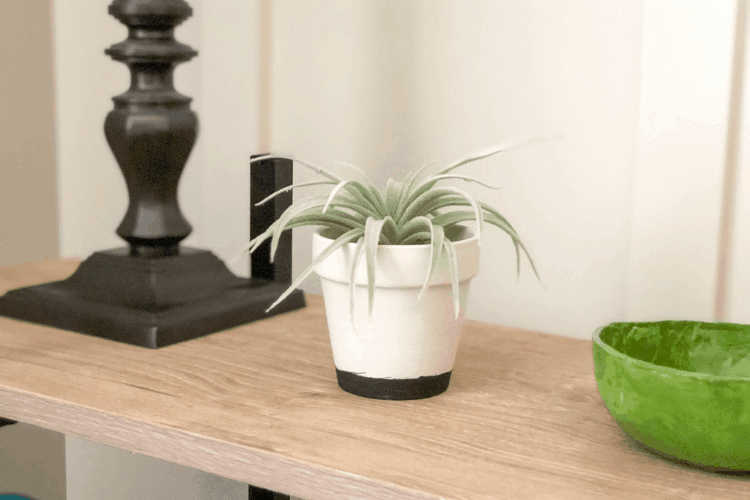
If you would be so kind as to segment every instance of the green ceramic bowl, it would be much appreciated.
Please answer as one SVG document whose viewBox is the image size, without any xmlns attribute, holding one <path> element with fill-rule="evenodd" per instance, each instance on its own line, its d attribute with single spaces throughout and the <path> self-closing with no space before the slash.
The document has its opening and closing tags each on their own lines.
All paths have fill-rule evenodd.
<svg viewBox="0 0 750 500">
<path fill-rule="evenodd" d="M 750 325 L 685 321 L 664 321 L 643 323 L 614 323 L 599 329 L 593 334 L 593 353 L 596 379 L 600 393 L 607 407 L 621 428 L 633 438 L 650 449 L 669 457 L 718 470 L 750 470 Z"/>
</svg>

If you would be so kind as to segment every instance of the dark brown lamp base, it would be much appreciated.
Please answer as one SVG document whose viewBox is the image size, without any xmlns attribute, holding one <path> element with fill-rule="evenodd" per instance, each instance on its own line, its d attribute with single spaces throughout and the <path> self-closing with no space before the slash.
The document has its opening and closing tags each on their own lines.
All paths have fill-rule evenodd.
<svg viewBox="0 0 750 500">
<path fill-rule="evenodd" d="M 129 28 L 128 38 L 104 51 L 114 59 L 129 66 L 132 86 L 124 93 L 113 98 L 115 106 L 105 120 L 105 136 L 124 175 L 129 195 L 129 207 L 117 231 L 130 247 L 94 253 L 66 280 L 13 290 L 0 298 L 0 315 L 151 348 L 169 345 L 305 306 L 304 295 L 299 289 L 269 314 L 264 311 L 284 292 L 291 280 L 291 233 L 282 235 L 275 262 L 271 263 L 267 245 L 259 249 L 251 260 L 251 279 L 237 277 L 211 252 L 180 247 L 180 242 L 190 234 L 191 226 L 183 216 L 177 202 L 177 184 L 197 136 L 197 116 L 190 108 L 191 99 L 174 90 L 172 74 L 176 65 L 189 60 L 198 53 L 174 39 L 174 28 L 193 13 L 186 0 L 113 0 L 108 11 Z M 292 184 L 292 161 L 278 158 L 254 162 L 251 168 L 251 239 L 266 230 L 292 202 L 290 191 L 257 208 L 256 203 L 278 190 Z"/>
<path fill-rule="evenodd" d="M 304 294 L 299 290 L 268 313 L 264 312 L 289 285 L 260 279 L 247 279 L 234 276 L 220 260 L 209 251 L 181 248 L 178 255 L 154 259 L 132 258 L 126 248 L 95 253 L 82 263 L 73 275 L 65 280 L 10 291 L 0 298 L 0 315 L 110 339 L 144 347 L 156 348 L 195 338 L 305 306 Z"/>
</svg>

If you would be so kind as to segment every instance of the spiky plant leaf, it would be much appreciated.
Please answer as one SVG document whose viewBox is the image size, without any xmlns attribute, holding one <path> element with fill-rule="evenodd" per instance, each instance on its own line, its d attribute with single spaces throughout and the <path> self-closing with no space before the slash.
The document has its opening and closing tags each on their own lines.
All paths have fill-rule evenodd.
<svg viewBox="0 0 750 500">
<path fill-rule="evenodd" d="M 353 257 L 353 261 L 350 270 L 349 290 L 350 306 L 350 315 L 352 327 L 355 327 L 355 286 L 356 288 L 355 278 L 358 265 L 364 250 L 364 237 L 360 237 L 357 241 Z"/>
<path fill-rule="evenodd" d="M 408 186 L 406 195 L 408 199 L 404 206 L 409 205 L 417 198 L 434 187 L 436 183 L 440 180 L 440 177 L 464 165 L 487 158 L 496 154 L 514 149 L 545 140 L 546 139 L 538 137 L 526 140 L 513 142 L 485 150 L 481 152 L 470 155 L 451 164 L 436 174 L 424 180 L 421 184 L 414 188 L 413 185 Z M 401 213 L 400 211 L 395 218 L 399 220 Z M 415 176 L 411 181 L 415 181 L 418 176 Z M 427 167 L 423 166 L 420 171 Z"/>
<path fill-rule="evenodd" d="M 267 308 L 265 312 L 267 313 L 292 293 L 296 287 L 300 285 L 314 270 L 320 264 L 334 252 L 342 246 L 359 238 L 363 235 L 362 229 L 353 229 L 340 236 L 335 240 L 315 259 L 308 265 L 292 283 L 273 304 Z"/>
<path fill-rule="evenodd" d="M 485 183 L 473 177 L 469 176 L 454 174 L 443 174 L 439 175 L 435 175 L 430 179 L 434 180 L 457 179 L 480 184 L 482 186 L 489 189 L 496 190 L 501 189 L 498 187 L 492 186 Z"/>
<path fill-rule="evenodd" d="M 286 156 L 267 154 L 269 155 L 264 155 L 251 159 L 250 164 L 260 161 L 270 159 L 285 159 L 290 160 L 312 170 L 316 173 L 325 177 L 336 183 L 340 182 L 341 179 L 327 170 L 306 161 L 288 156 Z"/>
<path fill-rule="evenodd" d="M 402 240 L 401 245 L 423 245 L 430 244 L 432 235 L 431 231 L 421 231 L 414 233 Z"/>
<path fill-rule="evenodd" d="M 449 266 L 451 281 L 452 295 L 454 307 L 454 318 L 458 320 L 460 309 L 460 295 L 458 267 L 457 257 L 454 245 L 449 239 L 445 239 L 443 243 L 448 257 Z"/>
<path fill-rule="evenodd" d="M 415 217 L 419 214 L 426 213 L 425 208 L 431 206 L 435 201 L 448 194 L 458 194 L 469 202 L 474 209 L 475 215 L 475 220 L 478 225 L 478 238 L 481 243 L 481 234 L 483 227 L 483 212 L 478 201 L 462 190 L 452 187 L 441 187 L 426 191 L 409 205 L 400 218 L 396 219 L 397 226 Z"/>
<path fill-rule="evenodd" d="M 263 203 L 280 194 L 296 188 L 320 184 L 335 185 L 328 196 L 312 197 L 294 203 L 265 231 L 248 244 L 249 251 L 253 253 L 266 240 L 271 239 L 271 259 L 275 255 L 282 231 L 306 225 L 321 226 L 334 241 L 300 276 L 273 306 L 284 299 L 324 258 L 347 242 L 357 241 L 350 277 L 350 313 L 354 322 L 354 278 L 357 264 L 363 253 L 366 259 L 368 295 L 368 315 L 372 319 L 377 249 L 379 245 L 388 244 L 401 245 L 430 244 L 430 262 L 420 296 L 425 292 L 443 252 L 447 255 L 449 263 L 455 316 L 459 315 L 459 293 L 458 270 L 454 241 L 458 241 L 463 233 L 462 222 L 473 221 L 477 224 L 477 237 L 480 242 L 485 220 L 510 236 L 516 252 L 517 272 L 520 272 L 520 252 L 525 253 L 538 279 L 538 273 L 529 253 L 512 226 L 497 210 L 455 187 L 437 187 L 438 182 L 455 180 L 478 184 L 486 188 L 497 189 L 474 177 L 449 173 L 462 166 L 522 146 L 541 141 L 536 138 L 484 150 L 452 163 L 437 173 L 419 180 L 421 175 L 433 162 L 407 174 L 403 182 L 389 180 L 383 192 L 378 191 L 364 172 L 350 164 L 345 164 L 360 173 L 365 181 L 346 180 L 314 164 L 294 159 L 297 163 L 316 172 L 328 180 L 301 183 L 279 190 L 259 203 Z M 270 155 L 251 160 L 256 161 L 281 157 Z"/>
<path fill-rule="evenodd" d="M 360 227 L 356 218 L 350 214 L 338 211 L 334 213 L 330 212 L 325 215 L 321 214 L 322 210 L 320 206 L 315 206 L 295 215 L 285 224 L 283 229 L 279 228 L 281 220 L 277 220 L 263 233 L 250 241 L 247 246 L 242 252 L 248 251 L 252 253 L 265 241 L 272 236 L 278 229 L 280 232 L 298 227 L 308 225 L 322 226 L 341 234 L 350 229 Z"/>
<path fill-rule="evenodd" d="M 389 215 L 385 217 L 383 226 L 381 234 L 381 238 L 383 239 L 383 244 L 389 245 L 393 244 L 397 244 L 399 236 L 398 229 L 392 217 Z"/>
<path fill-rule="evenodd" d="M 407 175 L 407 182 L 405 182 L 405 194 L 409 195 L 414 187 L 414 185 L 417 181 L 420 175 L 428 168 L 433 165 L 437 163 L 437 160 L 433 160 L 422 165 L 422 166 L 412 173 L 410 179 Z"/>
<path fill-rule="evenodd" d="M 370 192 L 373 199 L 376 205 L 383 204 L 378 202 L 378 198 L 382 200 L 380 193 L 374 185 L 369 177 L 364 171 L 352 164 L 345 162 L 337 161 L 336 163 L 346 166 L 353 169 L 365 178 L 365 183 L 361 185 L 363 185 L 366 190 Z M 383 214 L 385 215 L 385 211 Z"/>
<path fill-rule="evenodd" d="M 396 182 L 392 179 L 388 179 L 386 187 L 385 196 L 385 209 L 388 214 L 393 214 L 398 205 L 398 203 L 401 193 L 402 188 L 401 183 Z"/>
<path fill-rule="evenodd" d="M 307 209 L 318 206 L 323 206 L 326 198 L 325 196 L 316 196 L 301 200 L 287 208 L 282 214 L 275 225 L 276 226 L 272 236 L 270 258 L 273 263 L 276 250 L 282 233 L 285 229 L 286 224 L 296 215 Z"/>
<path fill-rule="evenodd" d="M 386 215 L 381 197 L 376 190 L 371 190 L 358 181 L 351 181 L 344 185 L 348 193 L 359 203 L 361 203 L 380 217 L 384 217 Z"/>
<path fill-rule="evenodd" d="M 403 240 L 408 238 L 415 233 L 420 233 L 424 232 L 432 236 L 432 228 L 433 226 L 432 221 L 429 217 L 423 216 L 417 216 L 409 221 L 401 227 L 399 234 L 400 237 L 399 244 L 403 244 Z"/>
<path fill-rule="evenodd" d="M 337 164 L 345 166 L 350 168 L 354 170 L 364 177 L 365 181 L 366 181 L 366 185 L 373 185 L 373 184 L 370 178 L 363 170 L 356 166 L 350 163 L 341 161 L 335 161 L 334 164 Z"/>
<path fill-rule="evenodd" d="M 420 299 L 428 288 L 429 282 L 438 264 L 442 251 L 445 235 L 443 227 L 433 224 L 431 220 L 430 223 L 431 235 L 430 262 L 424 283 L 418 297 Z"/>
<path fill-rule="evenodd" d="M 368 218 L 366 222 L 364 233 L 364 242 L 366 259 L 367 275 L 368 299 L 368 321 L 371 322 L 373 309 L 376 266 L 377 250 L 379 244 L 380 234 L 385 221 Z"/>
<path fill-rule="evenodd" d="M 487 213 L 484 220 L 507 233 L 511 238 L 515 248 L 516 256 L 517 275 L 520 275 L 520 255 L 519 248 L 523 251 L 527 258 L 537 279 L 540 279 L 538 272 L 526 248 L 515 231 L 503 218 L 499 217 L 492 213 Z M 451 227 L 461 222 L 473 220 L 474 214 L 468 211 L 459 211 L 457 212 L 452 212 L 436 217 L 437 221 L 432 221 L 438 224 Z"/>
<path fill-rule="evenodd" d="M 274 192 L 270 195 L 255 204 L 256 207 L 264 204 L 279 195 L 286 192 L 291 191 L 296 188 L 305 187 L 316 185 L 331 185 L 336 183 L 329 181 L 310 181 L 308 182 L 298 183 L 280 189 Z"/>
<path fill-rule="evenodd" d="M 437 175 L 445 174 L 462 166 L 483 159 L 487 158 L 499 153 L 513 150 L 533 144 L 549 140 L 554 138 L 538 136 L 521 140 L 511 141 L 501 145 L 486 149 L 482 151 L 474 153 L 462 159 L 452 163 L 447 167 L 439 172 Z"/>
<path fill-rule="evenodd" d="M 339 192 L 343 188 L 348 184 L 354 181 L 349 180 L 347 181 L 343 181 L 336 185 L 332 190 L 327 199 L 323 209 L 324 214 L 328 208 L 335 197 Z"/>
</svg>

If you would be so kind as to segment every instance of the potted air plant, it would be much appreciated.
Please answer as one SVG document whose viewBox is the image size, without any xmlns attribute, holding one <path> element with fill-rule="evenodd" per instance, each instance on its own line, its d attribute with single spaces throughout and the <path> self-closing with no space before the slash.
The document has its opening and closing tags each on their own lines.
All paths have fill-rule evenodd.
<svg viewBox="0 0 750 500">
<path fill-rule="evenodd" d="M 537 276 L 533 262 L 514 228 L 498 211 L 458 188 L 437 185 L 443 181 L 458 180 L 475 183 L 494 190 L 476 178 L 452 173 L 457 168 L 510 149 L 505 145 L 469 156 L 420 181 L 420 176 L 431 163 L 406 175 L 402 183 L 388 179 L 384 192 L 378 191 L 363 171 L 351 165 L 363 178 L 344 180 L 324 169 L 299 160 L 293 160 L 321 175 L 325 179 L 292 185 L 276 192 L 257 204 L 263 204 L 277 195 L 295 188 L 324 184 L 333 186 L 330 194 L 305 198 L 294 203 L 262 234 L 250 241 L 247 248 L 251 253 L 270 237 L 272 262 L 283 231 L 302 226 L 319 226 L 312 241 L 312 261 L 268 310 L 281 302 L 314 271 L 320 276 L 338 384 L 343 390 L 363 397 L 398 400 L 427 398 L 444 392 L 448 386 L 458 346 L 470 281 L 478 272 L 481 235 L 485 224 L 489 223 L 509 235 L 515 247 L 517 269 L 520 273 L 520 249 L 524 252 Z M 461 223 L 475 221 L 474 231 Z M 252 161 L 277 157 L 266 155 Z"/>
</svg>

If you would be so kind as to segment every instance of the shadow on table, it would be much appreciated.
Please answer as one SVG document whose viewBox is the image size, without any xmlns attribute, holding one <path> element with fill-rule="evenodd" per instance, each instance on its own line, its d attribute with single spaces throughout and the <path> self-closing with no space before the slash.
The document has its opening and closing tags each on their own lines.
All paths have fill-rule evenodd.
<svg viewBox="0 0 750 500">
<path fill-rule="evenodd" d="M 628 446 L 642 453 L 644 453 L 675 465 L 681 467 L 711 475 L 730 478 L 743 481 L 750 481 L 750 471 L 712 467 L 698 464 L 674 457 L 654 449 L 638 441 L 626 434 L 624 438 Z"/>
</svg>

